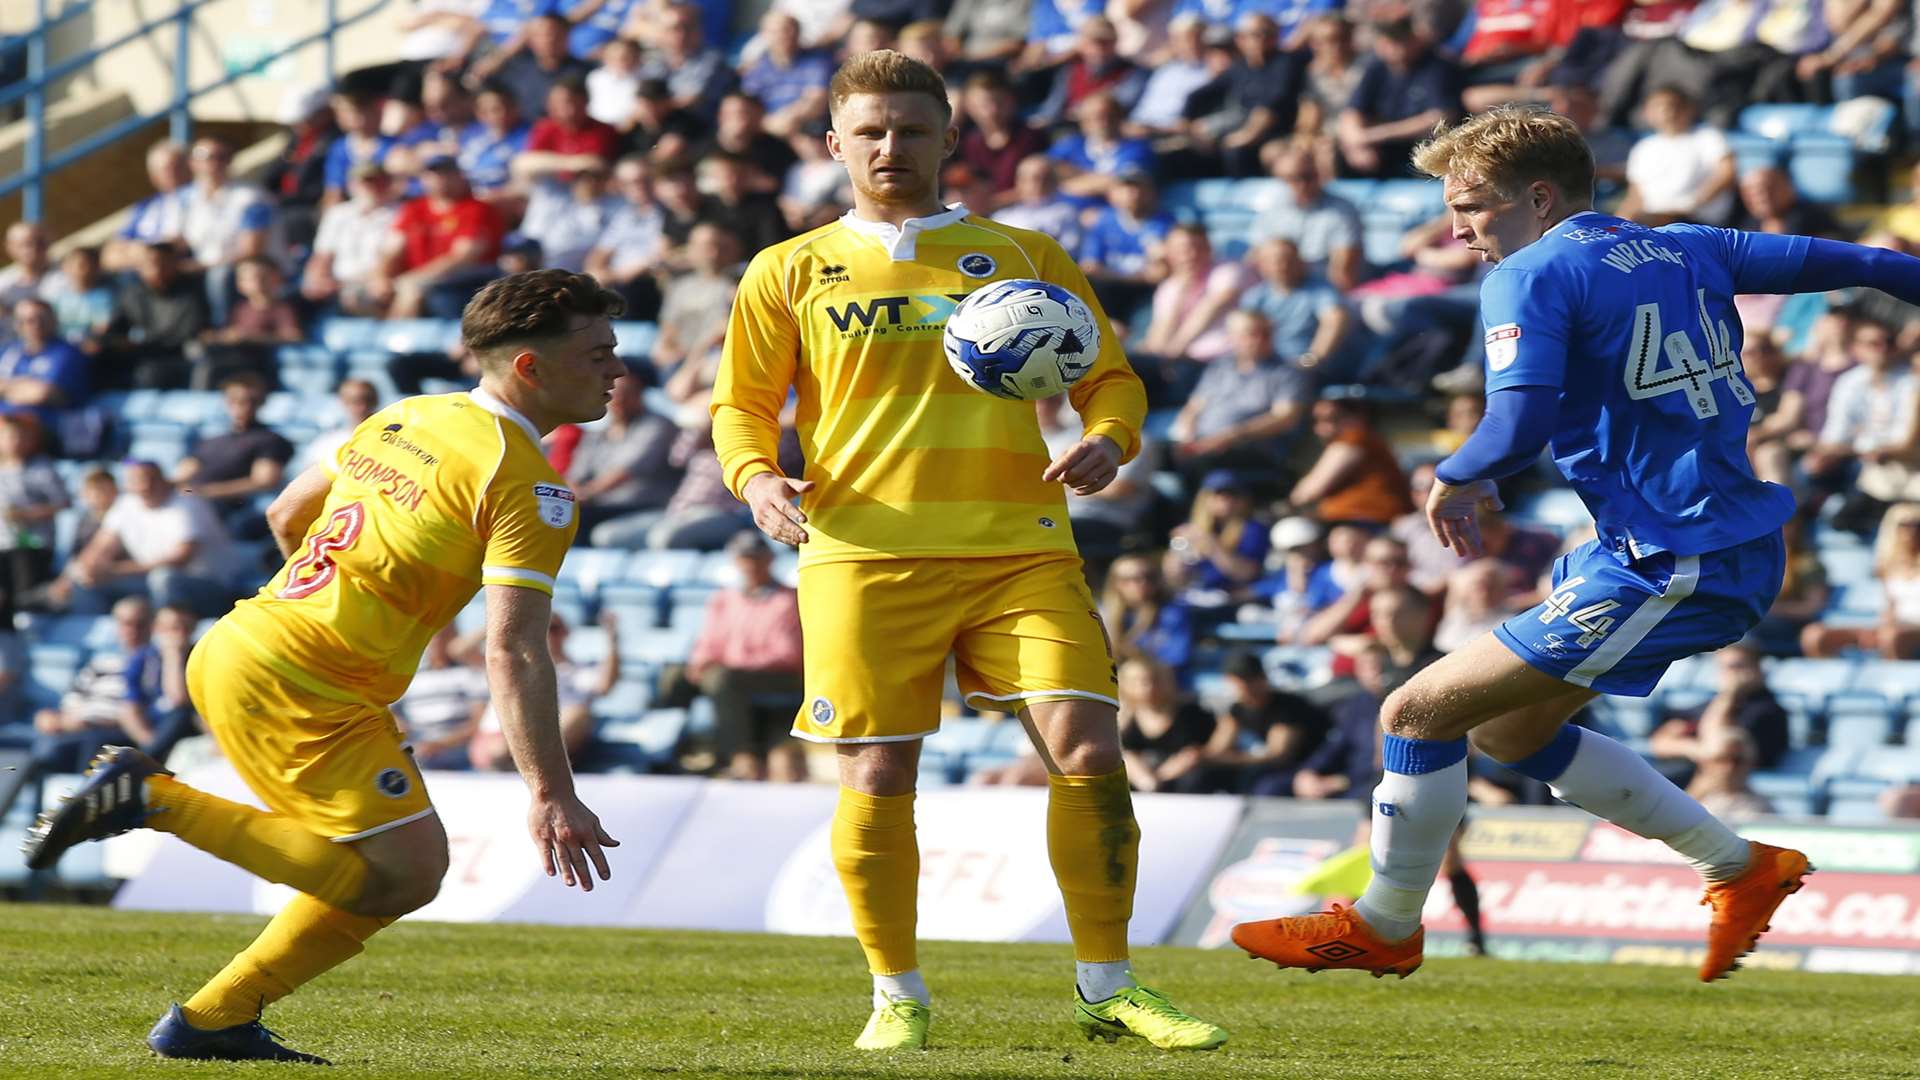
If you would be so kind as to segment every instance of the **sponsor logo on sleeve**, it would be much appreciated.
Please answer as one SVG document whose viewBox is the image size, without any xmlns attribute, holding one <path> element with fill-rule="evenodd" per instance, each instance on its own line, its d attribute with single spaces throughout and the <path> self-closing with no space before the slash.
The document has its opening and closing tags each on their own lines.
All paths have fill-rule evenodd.
<svg viewBox="0 0 1920 1080">
<path fill-rule="evenodd" d="M 535 483 L 533 489 L 541 519 L 548 525 L 555 528 L 564 528 L 570 525 L 574 519 L 576 500 L 574 493 L 565 486 L 542 483 Z"/>
<path fill-rule="evenodd" d="M 1488 366 L 1493 371 L 1498 372 L 1510 367 L 1517 358 L 1519 340 L 1523 334 L 1517 323 L 1508 323 L 1488 328 L 1484 340 Z"/>
</svg>

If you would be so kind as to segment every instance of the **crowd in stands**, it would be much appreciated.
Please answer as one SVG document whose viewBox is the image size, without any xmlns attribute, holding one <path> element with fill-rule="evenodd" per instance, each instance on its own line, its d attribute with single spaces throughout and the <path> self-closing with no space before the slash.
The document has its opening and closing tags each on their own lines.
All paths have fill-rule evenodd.
<svg viewBox="0 0 1920 1080">
<path fill-rule="evenodd" d="M 580 496 L 581 544 L 598 550 L 726 552 L 738 584 L 714 593 L 679 665 L 659 673 L 650 701 L 711 703 L 713 769 L 743 779 L 806 775 L 777 703 L 798 697 L 799 634 L 791 590 L 722 481 L 705 415 L 737 274 L 755 250 L 838 217 L 851 203 L 843 170 L 825 154 L 828 78 L 846 54 L 892 46 L 945 73 L 960 134 L 945 188 L 976 212 L 1052 235 L 1081 263 L 1148 387 L 1154 412 L 1140 455 L 1105 492 L 1068 501 L 1120 664 L 1121 716 L 1131 775 L 1141 789 L 1364 798 L 1377 768 L 1377 702 L 1418 668 L 1549 595 L 1552 562 L 1586 535 L 1566 517 L 1489 520 L 1486 557 L 1464 565 L 1429 536 L 1420 513 L 1435 463 L 1472 431 L 1481 411 L 1480 265 L 1427 192 L 1384 245 L 1367 193 L 1412 180 L 1407 151 L 1437 123 L 1513 100 L 1548 104 L 1587 128 L 1599 164 L 1601 205 L 1650 224 L 1685 221 L 1827 236 L 1920 252 L 1920 187 L 1893 183 L 1920 144 L 1920 10 L 1894 0 L 778 0 L 752 13 L 722 0 L 414 0 L 396 61 L 288 94 L 282 149 L 257 176 L 234 176 L 235 148 L 215 136 L 153 145 L 145 162 L 154 191 L 101 248 L 59 244 L 33 223 L 8 228 L 0 284 L 0 494 L 1 612 L 113 612 L 122 640 L 96 652 L 64 701 L 30 721 L 49 763 L 91 734 L 163 746 L 177 736 L 179 625 L 216 614 L 264 578 L 262 500 L 395 394 L 461 385 L 475 370 L 459 350 L 407 350 L 339 385 L 339 427 L 299 447 L 260 421 L 285 353 L 334 319 L 456 319 L 467 298 L 498 274 L 543 264 L 593 272 L 627 299 L 627 319 L 659 327 L 599 424 L 554 433 L 549 450 Z M 1882 295 L 1741 298 L 1756 469 L 1802 496 L 1781 602 L 1750 641 L 1717 657 L 1718 684 L 1698 708 L 1660 718 L 1640 745 L 1721 809 L 1766 812 L 1745 779 L 1794 750 L 1760 658 L 1920 655 L 1920 317 Z M 398 713 L 425 761 L 438 767 L 508 767 L 467 635 L 437 638 Z M 1741 118 L 1773 104 L 1822 105 L 1863 190 L 1892 192 L 1877 207 L 1806 193 L 1796 159 L 1749 153 Z M 125 449 L 116 392 L 220 388 L 231 425 L 194 441 L 183 460 L 55 470 L 48 462 L 105 462 Z M 594 658 L 561 673 L 569 744 L 591 761 L 594 701 L 622 683 L 618 620 L 602 612 Z M 1821 554 L 1856 535 L 1871 545 L 1884 606 L 1840 610 Z M 1540 787 L 1485 764 L 1474 790 L 1485 801 L 1544 800 Z M 1064 400 L 1037 405 L 1049 446 L 1070 446 L 1081 424 Z M 1508 484 L 1513 507 L 1560 486 L 1545 465 Z M 1038 765 L 1024 757 L 972 772 L 979 781 L 1035 781 Z M 1315 677 L 1290 681 L 1264 653 L 1274 648 L 1315 665 Z M 556 615 L 553 645 L 564 656 L 570 625 Z M 75 523 L 57 560 L 54 521 Z"/>
</svg>

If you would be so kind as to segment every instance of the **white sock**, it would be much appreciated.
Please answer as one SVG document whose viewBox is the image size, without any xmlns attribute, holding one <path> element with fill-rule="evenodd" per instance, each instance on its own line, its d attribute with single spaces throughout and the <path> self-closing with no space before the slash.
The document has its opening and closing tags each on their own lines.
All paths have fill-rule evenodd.
<svg viewBox="0 0 1920 1080">
<path fill-rule="evenodd" d="M 1740 875 L 1748 866 L 1751 846 L 1629 747 L 1594 731 L 1568 726 L 1548 747 L 1516 766 L 1517 770 L 1547 782 L 1555 796 L 1642 837 L 1660 840 L 1680 854 L 1709 882 L 1727 881 Z M 1565 761 L 1564 769 L 1551 776 L 1538 776 L 1540 762 L 1556 764 L 1555 757 Z"/>
<path fill-rule="evenodd" d="M 875 1008 L 880 1008 L 892 1001 L 911 999 L 921 1004 L 930 1006 L 930 994 L 924 979 L 917 968 L 906 972 L 894 975 L 874 975 L 873 1003 Z"/>
<path fill-rule="evenodd" d="M 1082 999 L 1089 1003 L 1103 1001 L 1137 985 L 1128 960 L 1104 962 L 1076 962 L 1076 983 Z"/>
<path fill-rule="evenodd" d="M 1404 939 L 1419 929 L 1421 912 L 1453 834 L 1464 816 L 1467 802 L 1466 740 L 1420 740 L 1387 735 L 1383 753 L 1386 771 L 1373 793 L 1371 848 L 1372 879 L 1354 909 L 1383 939 L 1393 941 Z"/>
</svg>

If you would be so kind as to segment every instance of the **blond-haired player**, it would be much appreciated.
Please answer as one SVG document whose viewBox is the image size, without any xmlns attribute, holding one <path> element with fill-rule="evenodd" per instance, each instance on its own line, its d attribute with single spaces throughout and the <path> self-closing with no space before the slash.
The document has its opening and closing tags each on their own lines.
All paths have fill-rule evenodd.
<svg viewBox="0 0 1920 1080">
<path fill-rule="evenodd" d="M 1087 494 L 1104 488 L 1136 448 L 1146 400 L 1101 313 L 1103 349 L 1094 369 L 1070 392 L 1088 435 L 1050 462 L 1031 406 L 974 392 L 946 367 L 940 339 L 946 316 L 968 292 L 992 280 L 1023 277 L 1053 281 L 1094 302 L 1086 278 L 1054 240 L 941 205 L 937 172 L 956 144 L 944 82 L 927 64 L 887 50 L 856 55 L 831 80 L 829 150 L 849 171 L 855 208 L 838 221 L 761 251 L 750 263 L 735 302 L 712 406 L 716 446 L 730 484 L 771 537 L 800 547 L 800 606 L 806 641 L 806 700 L 794 724 L 798 738 L 837 746 L 841 789 L 831 848 L 874 981 L 874 1011 L 856 1046 L 882 1050 L 925 1046 L 930 1002 L 915 950 L 918 861 L 912 811 L 921 739 L 937 729 L 945 663 L 954 655 L 962 689 L 975 705 L 1019 713 L 1051 774 L 1047 840 L 1078 959 L 1076 1020 L 1090 1038 L 1139 1035 L 1164 1048 L 1215 1048 L 1225 1031 L 1186 1015 L 1131 977 L 1127 940 L 1139 841 L 1118 744 L 1113 660 L 1070 533 L 1062 485 Z M 780 412 L 797 391 L 797 424 L 808 467 L 804 479 L 781 476 L 776 463 Z"/>
<path fill-rule="evenodd" d="M 321 1061 L 282 1046 L 258 1021 L 264 1007 L 359 952 L 372 934 L 433 899 L 448 866 L 447 837 L 388 707 L 407 687 L 426 643 L 485 587 L 488 679 L 512 752 L 532 795 L 528 826 L 546 872 L 590 891 L 593 871 L 609 876 L 601 847 L 616 845 L 576 796 L 560 733 L 554 666 L 546 639 L 554 580 L 578 526 L 574 496 L 544 458 L 540 438 L 558 425 L 600 418 L 623 367 L 609 322 L 622 301 L 586 275 L 544 269 L 501 279 L 482 290 L 464 311 L 461 337 L 483 365 L 479 387 L 469 392 L 404 399 L 364 421 L 334 456 L 295 478 L 267 514 L 287 563 L 258 594 L 238 604 L 195 646 L 186 673 L 191 700 L 227 758 L 270 813 L 220 799 L 180 783 L 148 756 L 121 746 L 106 749 L 73 800 L 44 816 L 27 844 L 29 866 L 48 867 L 73 844 L 143 827 L 172 833 L 204 851 L 299 892 L 249 947 L 184 1004 L 174 1006 L 149 1034 L 148 1045 L 165 1057 Z"/>
</svg>

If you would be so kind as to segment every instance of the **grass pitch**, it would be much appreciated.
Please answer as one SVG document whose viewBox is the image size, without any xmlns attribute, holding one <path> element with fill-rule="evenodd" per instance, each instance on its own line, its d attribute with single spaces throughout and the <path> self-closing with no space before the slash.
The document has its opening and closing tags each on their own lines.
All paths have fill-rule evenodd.
<svg viewBox="0 0 1920 1080">
<path fill-rule="evenodd" d="M 295 1047 L 333 1059 L 332 1077 L 944 1077 L 1013 1080 L 1084 1077 L 1569 1078 L 1920 1077 L 1920 979 L 1751 971 L 1705 987 L 1686 970 L 1433 959 L 1411 980 L 1374 980 L 1358 973 L 1284 973 L 1235 953 L 1161 948 L 1136 957 L 1140 973 L 1190 1010 L 1228 1026 L 1234 1039 L 1217 1053 L 1168 1055 L 1132 1038 L 1114 1046 L 1084 1042 L 1070 1022 L 1071 953 L 1064 946 L 925 944 L 921 955 L 936 995 L 931 1051 L 882 1059 L 849 1048 L 869 1009 L 859 950 L 850 940 L 521 926 L 404 923 L 378 936 L 367 953 L 273 1008 L 266 1020 Z M 169 1001 L 185 997 L 253 936 L 263 919 L 141 914 L 36 905 L 0 906 L 0 1077 L 306 1075 L 304 1067 L 170 1062 L 151 1057 L 141 1040 Z"/>
</svg>

